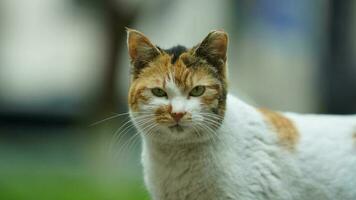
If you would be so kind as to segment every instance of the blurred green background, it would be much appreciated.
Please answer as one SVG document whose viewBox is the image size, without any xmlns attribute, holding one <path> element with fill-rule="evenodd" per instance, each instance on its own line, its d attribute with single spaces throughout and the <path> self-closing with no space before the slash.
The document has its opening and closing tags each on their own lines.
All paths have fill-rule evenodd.
<svg viewBox="0 0 356 200">
<path fill-rule="evenodd" d="M 113 144 L 113 139 L 108 136 L 114 128 L 112 125 L 93 129 L 77 126 L 78 127 L 56 125 L 49 127 L 40 126 L 36 127 L 32 125 L 29 127 L 7 127 L 13 130 L 1 129 L 2 135 L 0 145 L 0 156 L 1 160 L 0 169 L 0 199 L 17 200 L 32 200 L 45 199 L 62 200 L 83 199 L 87 200 L 142 199 L 148 199 L 143 183 L 139 158 L 139 142 L 137 139 L 136 144 L 132 143 L 126 143 L 126 149 L 119 152 L 120 146 L 126 142 Z"/>
<path fill-rule="evenodd" d="M 143 32 L 162 48 L 180 44 L 190 47 L 198 43 L 213 29 L 223 29 L 229 33 L 229 49 L 228 56 L 230 92 L 254 105 L 289 111 L 344 114 L 356 113 L 356 2 L 331 0 L 268 0 L 183 0 L 177 1 L 153 0 L 0 0 L 0 200 L 124 200 L 149 199 L 144 186 L 140 158 L 140 139 L 135 130 L 128 121 L 127 114 L 90 126 L 91 124 L 127 111 L 127 93 L 129 85 L 129 61 L 127 56 L 125 27 L 137 29 Z"/>
</svg>

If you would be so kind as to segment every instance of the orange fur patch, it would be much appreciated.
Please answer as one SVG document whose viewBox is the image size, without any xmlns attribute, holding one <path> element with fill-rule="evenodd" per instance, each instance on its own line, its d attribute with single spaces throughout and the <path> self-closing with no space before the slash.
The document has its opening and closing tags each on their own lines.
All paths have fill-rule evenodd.
<svg viewBox="0 0 356 200">
<path fill-rule="evenodd" d="M 150 99 L 144 95 L 144 90 L 145 88 L 141 86 L 143 84 L 134 84 L 131 86 L 131 90 L 135 92 L 133 92 L 129 93 L 129 97 L 128 99 L 129 105 L 134 112 L 138 111 L 138 106 L 140 102 L 146 102 Z"/>
<path fill-rule="evenodd" d="M 172 116 L 171 118 L 170 113 L 172 109 L 172 107 L 170 106 L 162 106 L 158 108 L 155 113 L 156 121 L 156 122 L 161 123 L 168 123 L 172 121 Z"/>
<path fill-rule="evenodd" d="M 280 113 L 276 112 L 266 109 L 259 109 L 259 110 L 262 114 L 266 120 L 268 124 L 270 124 L 277 135 L 281 144 L 286 147 L 290 150 L 295 150 L 297 143 L 299 139 L 299 134 L 293 122 L 285 116 Z"/>
</svg>

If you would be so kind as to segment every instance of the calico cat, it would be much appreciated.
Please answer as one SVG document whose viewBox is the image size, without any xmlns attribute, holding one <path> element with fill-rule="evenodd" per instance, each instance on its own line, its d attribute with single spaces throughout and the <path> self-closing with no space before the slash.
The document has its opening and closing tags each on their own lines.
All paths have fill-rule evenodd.
<svg viewBox="0 0 356 200">
<path fill-rule="evenodd" d="M 132 77 L 129 93 L 129 105 L 131 118 L 142 137 L 143 143 L 142 160 L 146 185 L 153 200 L 356 200 L 356 115 L 350 116 L 307 115 L 276 112 L 266 109 L 258 109 L 243 102 L 228 92 L 226 56 L 228 43 L 227 33 L 218 30 L 210 32 L 201 43 L 189 49 L 179 46 L 166 50 L 152 44 L 146 36 L 136 30 L 128 29 L 128 48 L 132 66 Z"/>
</svg>

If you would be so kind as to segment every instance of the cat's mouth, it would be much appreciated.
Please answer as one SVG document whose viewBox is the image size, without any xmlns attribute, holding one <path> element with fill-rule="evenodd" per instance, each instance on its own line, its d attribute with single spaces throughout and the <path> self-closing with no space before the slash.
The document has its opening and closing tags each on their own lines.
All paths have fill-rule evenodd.
<svg viewBox="0 0 356 200">
<path fill-rule="evenodd" d="M 182 127 L 180 124 L 176 124 L 172 126 L 169 126 L 169 128 L 171 131 L 182 132 L 184 131 L 183 125 Z"/>
</svg>

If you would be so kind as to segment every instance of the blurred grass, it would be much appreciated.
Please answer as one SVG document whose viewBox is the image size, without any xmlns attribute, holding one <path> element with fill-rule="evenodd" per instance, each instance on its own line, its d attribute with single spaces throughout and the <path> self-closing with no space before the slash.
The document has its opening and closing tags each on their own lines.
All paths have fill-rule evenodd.
<svg viewBox="0 0 356 200">
<path fill-rule="evenodd" d="M 90 134 L 87 130 L 61 130 L 56 128 L 53 130 L 41 129 L 40 131 L 36 130 L 24 129 L 19 131 L 15 134 L 0 135 L 0 200 L 148 200 L 149 198 L 144 186 L 139 158 L 140 151 L 138 147 L 127 152 L 126 158 L 113 158 L 112 155 L 108 155 L 107 146 L 107 142 L 111 137 L 107 133 L 106 137 L 102 132 L 109 133 L 113 132 L 111 128 Z M 0 129 L 0 134 L 5 131 Z"/>
<path fill-rule="evenodd" d="M 124 179 L 122 178 L 115 181 L 109 181 L 105 183 L 99 181 L 89 173 L 81 173 L 63 172 L 59 170 L 49 170 L 45 172 L 37 173 L 31 171 L 15 169 L 10 170 L 12 171 L 6 170 L 6 173 L 0 173 L 0 199 L 13 200 L 82 200 L 139 200 L 148 199 L 146 192 L 140 180 L 133 180 L 128 178 Z"/>
</svg>

